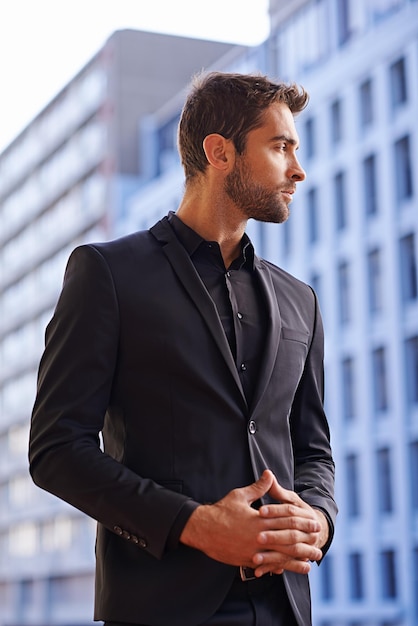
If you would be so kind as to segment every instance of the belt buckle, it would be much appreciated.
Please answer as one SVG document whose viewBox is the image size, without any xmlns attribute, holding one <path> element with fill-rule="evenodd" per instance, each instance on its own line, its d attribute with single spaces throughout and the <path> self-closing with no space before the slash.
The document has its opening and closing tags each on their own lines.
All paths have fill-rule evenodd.
<svg viewBox="0 0 418 626">
<path fill-rule="evenodd" d="M 241 566 L 239 568 L 241 580 L 245 582 L 256 579 L 255 572 L 253 568 Z"/>
</svg>

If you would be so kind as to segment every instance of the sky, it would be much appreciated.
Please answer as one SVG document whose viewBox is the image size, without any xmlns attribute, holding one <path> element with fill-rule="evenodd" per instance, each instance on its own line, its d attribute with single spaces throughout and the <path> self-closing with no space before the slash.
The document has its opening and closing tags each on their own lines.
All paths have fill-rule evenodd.
<svg viewBox="0 0 418 626">
<path fill-rule="evenodd" d="M 33 118 L 87 62 L 104 43 L 114 30 L 128 28 L 249 45 L 258 45 L 268 36 L 268 0 L 59 0 L 12 0 L 2 2 L 0 16 L 0 153 Z"/>
</svg>

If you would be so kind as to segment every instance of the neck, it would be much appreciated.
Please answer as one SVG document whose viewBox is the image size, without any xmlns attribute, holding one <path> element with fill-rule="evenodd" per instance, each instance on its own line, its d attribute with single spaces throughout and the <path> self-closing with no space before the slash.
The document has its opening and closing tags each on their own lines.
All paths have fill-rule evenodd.
<svg viewBox="0 0 418 626">
<path fill-rule="evenodd" d="M 181 220 L 206 240 L 218 242 L 226 269 L 238 257 L 241 251 L 240 243 L 245 231 L 246 220 L 241 217 L 232 202 L 222 194 L 222 198 L 218 197 L 216 193 L 206 194 L 203 189 L 195 190 L 187 189 L 176 214 Z"/>
</svg>

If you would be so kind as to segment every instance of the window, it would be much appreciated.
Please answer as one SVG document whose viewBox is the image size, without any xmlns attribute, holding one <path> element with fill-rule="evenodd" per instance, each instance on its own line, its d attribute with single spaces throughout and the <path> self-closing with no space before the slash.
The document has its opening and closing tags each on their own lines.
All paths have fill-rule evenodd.
<svg viewBox="0 0 418 626">
<path fill-rule="evenodd" d="M 373 314 L 382 310 L 383 290 L 382 277 L 382 257 L 380 249 L 375 249 L 370 251 L 367 258 L 368 270 L 368 291 L 369 311 Z"/>
<path fill-rule="evenodd" d="M 400 280 L 401 284 L 403 301 L 406 302 L 416 300 L 418 297 L 418 280 L 417 263 L 415 247 L 415 237 L 414 232 L 400 239 Z"/>
<path fill-rule="evenodd" d="M 390 80 L 391 100 L 392 106 L 394 109 L 399 107 L 407 101 L 407 89 L 406 68 L 405 59 L 401 58 L 390 66 Z"/>
<path fill-rule="evenodd" d="M 338 144 L 342 139 L 343 128 L 342 121 L 342 109 L 341 102 L 339 99 L 334 101 L 331 105 L 331 140 L 334 145 Z"/>
<path fill-rule="evenodd" d="M 349 517 L 353 518 L 359 516 L 360 512 L 359 471 L 359 465 L 358 456 L 355 454 L 349 454 L 346 458 L 346 486 L 347 508 Z"/>
<path fill-rule="evenodd" d="M 33 579 L 25 580 L 20 580 L 19 587 L 19 607 L 21 610 L 25 610 L 33 605 L 35 598 L 35 585 Z"/>
<path fill-rule="evenodd" d="M 374 408 L 376 412 L 386 411 L 388 408 L 388 392 L 387 381 L 388 381 L 386 360 L 386 351 L 384 347 L 380 347 L 372 351 L 373 389 Z"/>
<path fill-rule="evenodd" d="M 410 141 L 408 134 L 395 143 L 395 148 L 394 152 L 395 162 L 396 198 L 398 202 L 402 202 L 411 198 L 413 194 L 412 165 L 411 158 Z"/>
<path fill-rule="evenodd" d="M 336 216 L 336 227 L 338 231 L 343 230 L 347 225 L 346 205 L 345 186 L 345 176 L 344 172 L 338 172 L 334 177 L 334 197 Z"/>
<path fill-rule="evenodd" d="M 415 479 L 418 475 L 418 441 L 415 441 L 410 444 L 410 485 L 411 501 L 413 509 L 418 513 L 418 481 Z"/>
<path fill-rule="evenodd" d="M 310 244 L 317 242 L 319 238 L 318 219 L 318 194 L 316 188 L 311 188 L 308 192 L 307 196 L 308 214 L 308 239 Z"/>
<path fill-rule="evenodd" d="M 396 569 L 396 556 L 394 550 L 385 550 L 380 554 L 381 568 L 381 587 L 382 597 L 385 599 L 395 599 L 397 596 Z"/>
<path fill-rule="evenodd" d="M 363 565 L 363 558 L 361 554 L 356 552 L 349 555 L 349 588 L 350 598 L 353 600 L 361 600 L 364 596 L 364 588 Z"/>
<path fill-rule="evenodd" d="M 377 177 L 376 158 L 374 154 L 373 154 L 364 159 L 362 167 L 363 175 L 363 192 L 365 212 L 367 216 L 375 215 L 378 211 L 377 196 Z"/>
<path fill-rule="evenodd" d="M 385 514 L 393 512 L 392 472 L 390 450 L 387 448 L 383 448 L 377 451 L 377 486 L 378 504 L 379 512 Z"/>
<path fill-rule="evenodd" d="M 415 623 L 418 623 L 418 549 L 416 546 L 413 551 L 413 568 L 412 579 L 413 583 L 412 590 L 413 588 L 412 594 L 413 599 L 414 597 L 414 611 Z"/>
<path fill-rule="evenodd" d="M 347 42 L 350 37 L 350 23 L 349 4 L 349 0 L 337 0 L 337 28 L 338 44 L 342 45 Z"/>
<path fill-rule="evenodd" d="M 322 279 L 320 274 L 314 272 L 311 276 L 309 283 L 312 287 L 316 294 L 319 302 L 321 302 L 322 283 Z"/>
<path fill-rule="evenodd" d="M 343 405 L 342 409 L 345 420 L 349 421 L 353 419 L 355 415 L 355 391 L 354 368 L 354 361 L 350 356 L 342 360 L 341 369 L 342 397 Z"/>
<path fill-rule="evenodd" d="M 406 340 L 405 344 L 406 378 L 407 396 L 409 406 L 418 405 L 418 336 L 414 336 Z"/>
<path fill-rule="evenodd" d="M 370 78 L 360 85 L 360 122 L 362 129 L 372 124 L 374 116 L 373 103 L 373 91 L 372 82 Z"/>
<path fill-rule="evenodd" d="M 9 533 L 9 544 L 8 548 L 9 554 L 13 557 L 20 557 L 25 558 L 33 556 L 37 553 L 39 546 L 39 541 L 38 528 L 34 521 L 23 521 L 10 528 Z"/>
<path fill-rule="evenodd" d="M 69 608 L 72 606 L 81 606 L 85 605 L 89 606 L 92 600 L 94 585 L 93 577 L 89 574 L 79 574 L 74 576 L 59 575 L 52 577 L 48 580 L 49 594 L 50 602 L 52 607 L 64 607 Z"/>
<path fill-rule="evenodd" d="M 306 157 L 309 159 L 313 158 L 315 154 L 315 126 L 314 119 L 311 117 L 306 120 L 305 125 L 305 143 Z"/>
<path fill-rule="evenodd" d="M 349 264 L 343 260 L 338 267 L 338 302 L 340 323 L 344 325 L 348 323 L 350 319 L 350 292 L 349 269 Z"/>
<path fill-rule="evenodd" d="M 320 574 L 321 596 L 323 601 L 328 601 L 333 599 L 334 593 L 334 582 L 333 561 L 333 556 L 328 554 L 321 564 L 320 570 Z"/>
<path fill-rule="evenodd" d="M 291 228 L 290 226 L 291 222 L 290 220 L 286 220 L 282 225 L 283 241 L 283 247 L 284 255 L 287 256 L 290 254 L 291 250 Z"/>
</svg>

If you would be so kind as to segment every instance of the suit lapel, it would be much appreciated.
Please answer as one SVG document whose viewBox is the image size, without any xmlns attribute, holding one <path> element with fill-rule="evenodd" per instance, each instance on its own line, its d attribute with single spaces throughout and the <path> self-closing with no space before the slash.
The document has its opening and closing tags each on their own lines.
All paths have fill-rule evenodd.
<svg viewBox="0 0 418 626">
<path fill-rule="evenodd" d="M 257 277 L 265 298 L 268 316 L 265 343 L 264 355 L 252 404 L 252 413 L 255 413 L 258 405 L 264 394 L 270 381 L 277 355 L 280 340 L 281 328 L 281 319 L 277 297 L 268 267 L 264 264 L 256 256 L 255 261 L 255 268 L 257 273 Z"/>
<path fill-rule="evenodd" d="M 187 252 L 179 242 L 168 222 L 166 217 L 149 230 L 153 235 L 163 246 L 163 250 L 177 276 L 183 285 L 186 291 L 200 312 L 227 364 L 244 400 L 245 398 L 242 386 L 237 372 L 235 363 L 218 314 L 215 306 L 193 265 Z"/>
</svg>

